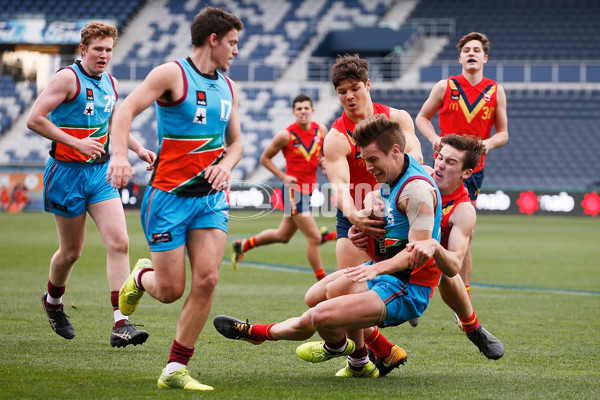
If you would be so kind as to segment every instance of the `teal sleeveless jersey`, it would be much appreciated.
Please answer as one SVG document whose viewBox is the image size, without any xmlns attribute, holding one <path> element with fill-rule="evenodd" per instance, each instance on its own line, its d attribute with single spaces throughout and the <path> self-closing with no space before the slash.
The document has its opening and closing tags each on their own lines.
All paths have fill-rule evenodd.
<svg viewBox="0 0 600 400">
<path fill-rule="evenodd" d="M 71 147 L 56 142 L 52 142 L 51 156 L 60 161 L 94 163 L 106 163 L 110 157 L 108 152 L 109 142 L 108 125 L 116 102 L 118 97 L 112 77 L 106 72 L 102 73 L 100 77 L 91 76 L 86 73 L 79 61 L 64 68 L 72 70 L 75 74 L 77 82 L 77 91 L 74 97 L 65 101 L 49 113 L 50 121 L 62 130 L 70 135 L 82 139 L 90 136 L 102 143 L 107 153 L 95 160 L 85 156 Z"/>
<path fill-rule="evenodd" d="M 422 179 L 428 182 L 435 188 L 437 201 L 436 202 L 434 225 L 432 233 L 432 237 L 440 242 L 441 233 L 440 228 L 442 210 L 441 209 L 441 196 L 439 190 L 429 174 L 425 170 L 412 156 L 405 154 L 404 158 L 405 164 L 404 170 L 391 187 L 382 187 L 381 192 L 386 208 L 386 223 L 385 256 L 386 259 L 390 258 L 397 254 L 405 248 L 408 241 L 408 235 L 410 227 L 406 214 L 397 208 L 397 199 L 407 183 L 415 179 Z M 414 270 L 405 270 L 390 274 L 406 282 L 412 282 L 421 284 L 418 274 L 424 273 L 426 271 L 418 272 L 421 267 Z M 431 271 L 434 275 L 440 272 L 432 261 L 434 270 Z M 430 286 L 435 286 L 439 280 L 439 274 L 436 283 Z M 435 281 L 435 277 L 426 281 Z"/>
<path fill-rule="evenodd" d="M 189 58 L 174 61 L 181 69 L 184 85 L 184 95 L 170 104 L 156 101 L 157 126 L 159 145 L 158 155 L 153 176 L 150 182 L 152 186 L 167 192 L 184 196 L 206 196 L 211 190 L 211 186 L 204 178 L 204 173 L 207 167 L 217 163 L 224 155 L 225 134 L 233 106 L 233 92 L 230 80 L 217 71 L 216 76 L 208 76 L 200 73 Z"/>
</svg>

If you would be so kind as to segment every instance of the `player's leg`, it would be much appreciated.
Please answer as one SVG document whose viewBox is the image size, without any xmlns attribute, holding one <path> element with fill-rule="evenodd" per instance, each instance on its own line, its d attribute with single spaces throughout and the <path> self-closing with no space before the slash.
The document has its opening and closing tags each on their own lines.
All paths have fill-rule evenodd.
<svg viewBox="0 0 600 400">
<path fill-rule="evenodd" d="M 313 336 L 315 332 L 311 317 L 312 309 L 309 309 L 299 317 L 293 317 L 279 323 L 263 324 L 251 324 L 247 319 L 245 322 L 229 316 L 221 315 L 216 316 L 213 321 L 216 330 L 224 336 L 230 339 L 237 340 L 243 340 L 251 343 L 257 345 L 267 341 L 287 340 L 294 341 L 300 341 L 305 340 Z"/>
<path fill-rule="evenodd" d="M 74 264 L 80 256 L 82 251 L 85 237 L 85 231 L 86 215 L 85 212 L 78 216 L 73 218 L 66 217 L 59 215 L 55 215 L 55 220 L 59 242 L 59 247 L 51 259 L 50 264 L 48 285 L 48 290 L 42 297 L 42 303 L 52 329 L 59 335 L 67 339 L 72 339 L 75 335 L 75 330 L 64 310 L 62 297 L 65 292 L 67 283 Z"/>
<path fill-rule="evenodd" d="M 504 353 L 504 349 L 501 341 L 488 332 L 479 322 L 463 283 L 461 277 L 457 275 L 451 278 L 444 275 L 439 286 L 440 295 L 443 301 L 454 311 L 461 321 L 462 327 L 468 337 L 488 359 L 498 359 L 502 357 Z"/>
<path fill-rule="evenodd" d="M 113 198 L 94 203 L 88 205 L 88 211 L 95 222 L 97 226 L 107 251 L 107 275 L 110 291 L 111 304 L 113 308 L 114 324 L 111 334 L 110 342 L 112 346 L 124 347 L 130 344 L 136 345 L 144 343 L 148 337 L 148 332 L 141 330 L 136 330 L 129 322 L 128 318 L 119 309 L 118 300 L 119 290 L 129 275 L 129 243 L 124 212 L 120 198 Z"/>
<path fill-rule="evenodd" d="M 292 220 L 298 228 L 299 228 L 306 238 L 306 251 L 308 260 L 312 268 L 316 278 L 319 280 L 323 279 L 326 275 L 323 265 L 320 252 L 321 234 L 317 225 L 311 213 L 309 212 L 302 212 L 304 213 L 297 214 L 291 217 Z"/>
<path fill-rule="evenodd" d="M 379 372 L 373 363 L 369 359 L 366 347 L 360 338 L 358 344 L 347 338 L 346 332 L 362 332 L 362 329 L 370 327 L 380 321 L 385 306 L 377 294 L 367 290 L 366 283 L 356 284 L 358 293 L 333 298 L 319 304 L 312 311 L 312 324 L 324 340 L 323 342 L 309 342 L 297 347 L 297 353 L 300 358 L 312 362 L 321 362 L 339 356 L 348 356 L 348 365 L 337 373 L 336 376 L 349 377 L 379 377 Z M 344 310 L 352 310 L 352 313 L 344 312 Z M 349 280 L 343 277 L 339 279 Z"/>
<path fill-rule="evenodd" d="M 247 239 L 236 240 L 232 244 L 232 250 L 231 259 L 234 269 L 237 269 L 238 262 L 242 260 L 244 253 L 256 247 L 276 243 L 288 243 L 295 233 L 297 228 L 290 216 L 284 215 L 277 229 L 268 229 L 264 230 L 258 234 Z"/>
<path fill-rule="evenodd" d="M 469 296 L 470 296 L 470 285 L 472 274 L 472 266 L 471 241 L 472 243 L 474 233 L 472 231 L 469 241 L 469 246 L 465 254 L 461 268 L 460 273 L 459 272 L 461 278 Z"/>
</svg>

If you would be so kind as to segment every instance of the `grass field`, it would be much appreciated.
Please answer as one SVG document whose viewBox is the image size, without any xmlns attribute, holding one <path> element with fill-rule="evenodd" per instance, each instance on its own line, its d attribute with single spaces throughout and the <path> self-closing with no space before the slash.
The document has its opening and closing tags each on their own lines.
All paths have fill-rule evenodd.
<svg viewBox="0 0 600 400">
<path fill-rule="evenodd" d="M 500 361 L 487 361 L 455 326 L 452 313 L 436 294 L 416 329 L 406 325 L 383 330 L 385 335 L 408 351 L 409 363 L 384 378 L 371 380 L 343 379 L 332 376 L 341 366 L 339 359 L 320 364 L 307 364 L 295 356 L 296 342 L 271 342 L 256 346 L 223 338 L 212 328 L 213 315 L 227 314 L 257 322 L 275 322 L 304 312 L 303 294 L 314 281 L 304 253 L 305 238 L 298 233 L 288 245 L 271 245 L 248 253 L 237 272 L 224 260 L 210 318 L 196 346 L 195 354 L 189 365 L 191 374 L 215 388 L 215 392 L 197 393 L 157 390 L 156 381 L 166 362 L 182 300 L 166 306 L 146 295 L 131 322 L 143 324 L 151 336 L 145 345 L 120 349 L 112 348 L 108 343 L 112 320 L 105 270 L 105 251 L 93 222 L 89 219 L 86 247 L 72 274 L 64 297 L 66 309 L 78 333 L 70 342 L 52 333 L 39 300 L 46 287 L 49 260 L 58 245 L 52 215 L 40 213 L 26 213 L 18 215 L 0 214 L 0 276 L 3 284 L 0 293 L 0 399 L 175 399 L 197 397 L 220 399 L 384 399 L 396 398 L 453 399 L 600 399 L 600 218 L 480 216 L 473 246 L 474 268 L 472 302 L 482 324 L 504 342 L 506 354 Z M 280 213 L 249 221 L 234 217 L 243 215 L 234 213 L 230 225 L 230 239 L 239 238 L 279 224 Z M 132 261 L 149 256 L 137 213 L 128 214 Z M 334 243 L 327 243 L 320 248 L 327 270 L 335 269 Z M 319 218 L 319 224 L 333 227 L 334 220 Z"/>
</svg>

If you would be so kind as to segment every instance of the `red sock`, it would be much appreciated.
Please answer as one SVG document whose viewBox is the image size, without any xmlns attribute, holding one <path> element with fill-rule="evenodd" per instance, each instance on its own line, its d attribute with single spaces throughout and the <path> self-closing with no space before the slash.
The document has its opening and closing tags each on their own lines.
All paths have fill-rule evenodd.
<svg viewBox="0 0 600 400">
<path fill-rule="evenodd" d="M 371 334 L 365 341 L 365 343 L 373 352 L 376 358 L 385 358 L 390 354 L 393 344 L 388 341 L 379 331 L 379 330 L 376 326 Z"/>
<path fill-rule="evenodd" d="M 50 280 L 48 280 L 47 287 L 48 291 L 48 295 L 52 297 L 53 298 L 58 299 L 62 297 L 65 292 L 66 288 L 66 286 L 60 287 L 54 286 Z M 46 304 L 47 308 L 52 309 L 58 309 L 62 307 L 62 303 L 58 305 L 49 304 L 46 300 Z"/>
<path fill-rule="evenodd" d="M 264 341 L 266 340 L 273 341 L 277 340 L 271 336 L 270 331 L 275 324 L 253 324 L 251 328 L 249 333 L 252 339 L 258 341 Z"/>
<path fill-rule="evenodd" d="M 185 365 L 187 365 L 194 352 L 194 347 L 183 346 L 175 340 L 174 340 L 172 345 L 168 363 L 175 362 Z"/>
<path fill-rule="evenodd" d="M 473 310 L 473 314 L 468 318 L 464 319 L 459 317 L 460 320 L 463 327 L 463 330 L 467 333 L 473 332 L 474 330 L 480 326 L 478 320 L 478 319 L 474 311 Z"/>
<path fill-rule="evenodd" d="M 325 342 L 324 346 L 326 350 L 332 353 L 341 353 L 344 351 L 347 344 L 347 339 L 345 335 L 341 341 L 333 343 L 327 342 Z"/>
<path fill-rule="evenodd" d="M 326 273 L 324 269 L 322 268 L 320 269 L 314 272 L 314 273 L 318 281 L 326 277 Z"/>
<path fill-rule="evenodd" d="M 110 295 L 111 299 L 111 304 L 113 308 L 113 311 L 115 311 L 120 308 L 119 307 L 118 303 L 119 291 L 111 291 Z"/>
<path fill-rule="evenodd" d="M 337 232 L 335 231 L 331 232 L 329 232 L 325 235 L 323 235 L 322 240 L 324 242 L 337 240 Z"/>
<path fill-rule="evenodd" d="M 245 252 L 255 247 L 257 247 L 256 238 L 254 236 L 244 241 L 242 249 L 243 252 Z"/>
</svg>

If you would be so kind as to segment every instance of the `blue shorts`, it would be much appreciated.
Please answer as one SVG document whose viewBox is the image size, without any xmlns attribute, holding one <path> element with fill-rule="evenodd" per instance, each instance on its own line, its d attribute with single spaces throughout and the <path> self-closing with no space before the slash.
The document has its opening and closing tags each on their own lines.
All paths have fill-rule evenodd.
<svg viewBox="0 0 600 400">
<path fill-rule="evenodd" d="M 367 282 L 369 289 L 375 291 L 380 297 L 386 305 L 387 313 L 386 320 L 379 325 L 383 327 L 399 325 L 411 319 L 420 317 L 428 306 L 432 291 L 432 287 L 418 285 L 410 283 L 406 283 L 396 277 L 389 275 L 381 275 L 372 280 Z"/>
<path fill-rule="evenodd" d="M 284 215 L 288 216 L 292 216 L 306 212 L 310 212 L 311 210 L 310 204 L 311 198 L 311 194 L 306 194 L 294 189 L 294 185 L 283 185 L 282 190 L 284 211 Z"/>
<path fill-rule="evenodd" d="M 464 185 L 467 189 L 469 193 L 469 196 L 472 201 L 475 201 L 479 195 L 482 184 L 484 177 L 484 169 L 474 173 L 468 178 L 463 181 Z"/>
<path fill-rule="evenodd" d="M 337 237 L 338 239 L 343 238 L 347 238 L 348 236 L 348 232 L 352 225 L 348 218 L 343 215 L 342 211 L 338 208 L 337 211 L 336 215 L 337 221 L 336 225 Z"/>
<path fill-rule="evenodd" d="M 74 218 L 86 212 L 88 204 L 96 203 L 114 198 L 120 198 L 119 191 L 106 181 L 107 171 L 109 163 L 95 164 L 58 161 L 51 156 L 47 162 L 44 175 L 44 190 L 43 194 L 44 210 L 51 213 L 65 217 Z"/>
<path fill-rule="evenodd" d="M 162 251 L 171 250 L 185 245 L 188 230 L 216 228 L 228 233 L 229 207 L 225 193 L 221 191 L 202 197 L 188 197 L 171 194 L 148 185 L 144 195 L 141 206 L 141 222 L 151 251 Z"/>
</svg>

